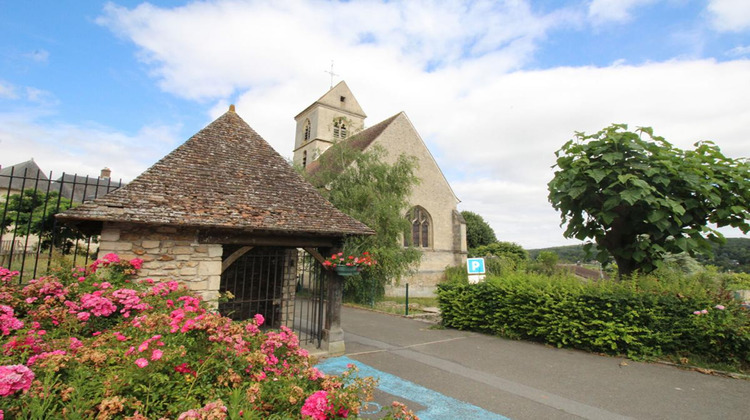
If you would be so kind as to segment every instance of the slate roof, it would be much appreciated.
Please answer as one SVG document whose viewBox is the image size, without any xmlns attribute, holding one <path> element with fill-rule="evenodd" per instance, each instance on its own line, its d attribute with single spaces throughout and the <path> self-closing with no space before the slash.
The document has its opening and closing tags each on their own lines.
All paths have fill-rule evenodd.
<svg viewBox="0 0 750 420">
<path fill-rule="evenodd" d="M 66 221 L 109 221 L 188 226 L 223 229 L 321 235 L 339 237 L 352 234 L 374 234 L 373 230 L 340 211 L 322 197 L 312 185 L 302 179 L 287 162 L 230 107 L 229 111 L 210 124 L 125 186 L 90 203 L 86 203 L 58 215 L 59 219 Z"/>
<path fill-rule="evenodd" d="M 109 178 L 82 176 L 71 174 L 64 174 L 52 183 L 52 190 L 59 191 L 62 197 L 67 198 L 76 203 L 93 200 L 119 188 L 125 184 L 121 181 L 116 181 Z"/>
<path fill-rule="evenodd" d="M 33 159 L 0 169 L 0 190 L 8 191 L 9 186 L 12 191 L 20 191 L 23 186 L 24 189 L 35 188 L 42 190 L 47 190 L 49 183 L 49 179 L 42 171 Z"/>
<path fill-rule="evenodd" d="M 393 116 L 350 137 L 343 141 L 336 144 L 328 149 L 315 160 L 306 166 L 306 171 L 311 175 L 315 175 L 320 169 L 321 165 L 321 161 L 326 162 L 324 157 L 328 151 L 335 147 L 340 147 L 342 146 L 351 147 L 360 151 L 364 150 L 372 144 L 392 122 L 396 120 L 404 112 L 401 112 Z M 347 162 L 344 166 L 348 166 Z"/>
</svg>

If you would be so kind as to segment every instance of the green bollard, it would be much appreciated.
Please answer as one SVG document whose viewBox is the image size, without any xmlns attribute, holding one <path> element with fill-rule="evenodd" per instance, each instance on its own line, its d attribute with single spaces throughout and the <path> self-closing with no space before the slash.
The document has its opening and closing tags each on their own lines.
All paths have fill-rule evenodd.
<svg viewBox="0 0 750 420">
<path fill-rule="evenodd" d="M 409 283 L 406 283 L 405 288 L 406 293 L 405 300 L 405 315 L 408 316 L 409 314 Z"/>
</svg>

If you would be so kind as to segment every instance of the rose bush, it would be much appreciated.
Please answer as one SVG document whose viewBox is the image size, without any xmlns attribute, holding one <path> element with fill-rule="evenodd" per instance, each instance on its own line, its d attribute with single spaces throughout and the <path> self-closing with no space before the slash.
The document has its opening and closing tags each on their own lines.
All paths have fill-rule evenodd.
<svg viewBox="0 0 750 420">
<path fill-rule="evenodd" d="M 186 419 L 345 418 L 357 415 L 361 404 L 370 397 L 374 384 L 373 378 L 358 378 L 351 370 L 339 376 L 324 375 L 313 366 L 307 352 L 300 347 L 296 335 L 284 326 L 278 331 L 262 331 L 263 317 L 259 315 L 248 321 L 236 322 L 209 310 L 201 299 L 176 282 L 156 283 L 149 279 L 134 282 L 133 277 L 143 261 L 138 259 L 124 261 L 114 254 L 109 254 L 86 267 L 57 270 L 51 275 L 30 281 L 27 285 L 17 285 L 15 274 L 0 268 L 0 418 L 55 418 L 138 419 L 169 418 Z M 410 418 L 405 410 L 392 410 L 390 418 Z"/>
</svg>

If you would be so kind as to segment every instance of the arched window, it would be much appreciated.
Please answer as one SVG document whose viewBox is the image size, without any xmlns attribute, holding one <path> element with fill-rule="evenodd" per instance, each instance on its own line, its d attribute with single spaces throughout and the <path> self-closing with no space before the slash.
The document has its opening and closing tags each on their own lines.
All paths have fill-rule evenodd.
<svg viewBox="0 0 750 420">
<path fill-rule="evenodd" d="M 344 121 L 341 119 L 334 121 L 333 132 L 333 137 L 337 139 L 345 139 L 347 135 L 347 128 Z"/>
<path fill-rule="evenodd" d="M 430 247 L 431 233 L 431 218 L 428 212 L 420 206 L 414 206 L 407 214 L 407 218 L 411 223 L 411 238 L 404 238 L 405 245 L 409 245 L 409 239 L 411 239 L 410 243 L 414 246 L 426 248 Z"/>
<path fill-rule="evenodd" d="M 303 137 L 304 141 L 306 141 L 310 140 L 311 132 L 311 124 L 309 119 L 306 119 L 305 123 L 304 124 L 304 133 Z"/>
<path fill-rule="evenodd" d="M 303 151 L 302 164 L 303 168 L 306 167 L 307 159 L 307 151 Z"/>
</svg>

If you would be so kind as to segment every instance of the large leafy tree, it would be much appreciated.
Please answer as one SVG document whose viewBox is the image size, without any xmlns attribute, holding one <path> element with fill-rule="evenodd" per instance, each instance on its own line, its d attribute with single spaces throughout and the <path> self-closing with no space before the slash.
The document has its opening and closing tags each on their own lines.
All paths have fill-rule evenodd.
<svg viewBox="0 0 750 420">
<path fill-rule="evenodd" d="M 77 239 L 85 239 L 83 235 L 67 227 L 56 225 L 54 217 L 58 212 L 71 208 L 73 204 L 69 199 L 59 196 L 58 192 L 45 193 L 35 189 L 26 189 L 20 194 L 15 194 L 10 196 L 7 203 L 0 205 L 0 210 L 4 210 L 4 213 L 0 213 L 0 232 L 13 232 L 18 236 L 38 235 L 43 248 L 53 246 L 60 249 L 64 253 L 70 253 Z"/>
<path fill-rule="evenodd" d="M 461 214 L 466 222 L 466 226 L 467 248 L 472 249 L 484 245 L 488 245 L 497 241 L 495 233 L 491 226 L 484 220 L 482 216 L 470 211 L 462 211 Z"/>
<path fill-rule="evenodd" d="M 345 142 L 341 142 L 326 151 L 315 164 L 319 167 L 305 174 L 308 178 L 332 204 L 342 211 L 366 224 L 376 232 L 374 236 L 352 237 L 348 238 L 344 245 L 345 252 L 353 254 L 369 251 L 379 263 L 371 269 L 367 270 L 365 275 L 377 285 L 376 293 L 382 293 L 384 285 L 392 280 L 396 280 L 413 271 L 421 258 L 421 252 L 416 248 L 403 246 L 403 235 L 410 230 L 410 224 L 405 216 L 409 207 L 408 198 L 413 188 L 419 181 L 415 173 L 417 166 L 416 159 L 402 154 L 392 164 L 385 161 L 387 153 L 382 147 L 372 147 L 363 152 Z"/>
<path fill-rule="evenodd" d="M 564 236 L 580 239 L 594 239 L 597 244 L 597 258 L 604 263 L 610 254 L 617 263 L 620 275 L 628 275 L 635 271 L 650 272 L 658 266 L 667 254 L 685 252 L 691 254 L 711 251 L 711 241 L 720 242 L 725 238 L 712 227 L 734 226 L 746 233 L 750 230 L 748 222 L 750 199 L 750 163 L 746 158 L 731 159 L 723 155 L 718 147 L 710 142 L 696 142 L 694 150 L 682 150 L 673 146 L 662 137 L 654 136 L 651 128 L 640 128 L 633 132 L 627 130 L 627 125 L 615 124 L 591 135 L 578 133 L 557 152 L 556 172 L 549 184 L 549 199 L 555 209 L 561 212 L 562 224 L 568 223 Z"/>
</svg>

